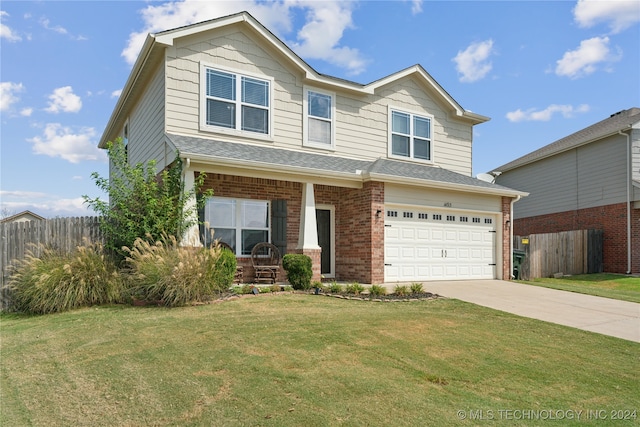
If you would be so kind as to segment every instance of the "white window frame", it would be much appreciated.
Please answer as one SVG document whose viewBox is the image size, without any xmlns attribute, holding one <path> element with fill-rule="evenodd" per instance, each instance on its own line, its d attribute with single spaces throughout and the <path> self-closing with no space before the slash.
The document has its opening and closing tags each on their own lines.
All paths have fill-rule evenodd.
<svg viewBox="0 0 640 427">
<path fill-rule="evenodd" d="M 336 97 L 335 93 L 308 86 L 304 86 L 303 91 L 303 145 L 310 147 L 328 150 L 335 150 L 336 111 Z M 309 105 L 308 100 L 309 96 L 309 92 L 312 92 L 330 97 L 331 101 L 330 115 L 330 119 L 327 119 L 315 116 L 309 115 Z M 330 143 L 326 144 L 319 142 L 309 140 L 309 119 L 320 120 L 330 123 L 331 128 L 330 135 Z"/>
<path fill-rule="evenodd" d="M 236 70 L 228 67 L 200 62 L 200 87 L 199 91 L 200 101 L 200 110 L 199 114 L 200 128 L 202 131 L 219 133 L 247 138 L 250 138 L 273 141 L 274 79 L 270 77 L 249 72 Z M 207 70 L 219 71 L 224 73 L 233 74 L 236 78 L 236 89 L 235 100 L 226 100 L 224 102 L 235 103 L 236 107 L 235 110 L 236 117 L 235 124 L 235 128 L 230 128 L 207 124 Z M 266 82 L 269 86 L 268 91 L 268 105 L 265 109 L 268 113 L 267 123 L 268 129 L 268 133 L 263 133 L 246 130 L 242 130 L 242 77 L 245 77 Z"/>
<path fill-rule="evenodd" d="M 407 160 L 424 163 L 433 164 L 434 162 L 434 116 L 423 112 L 414 111 L 390 106 L 388 108 L 388 157 L 393 158 Z M 409 156 L 405 156 L 393 154 L 393 112 L 409 115 L 410 117 L 409 123 L 410 127 L 409 138 Z M 414 137 L 414 118 L 417 117 L 428 120 L 430 124 L 430 134 L 428 139 L 429 143 L 429 159 L 414 158 Z"/>
<path fill-rule="evenodd" d="M 215 197 L 208 198 L 205 204 L 205 222 L 209 223 L 209 227 L 214 229 L 213 240 L 217 239 L 215 232 L 216 227 L 215 223 L 211 221 L 207 214 L 207 206 L 209 201 L 216 200 L 220 200 L 235 201 L 235 211 L 234 226 L 220 226 L 220 228 L 227 229 L 235 229 L 235 254 L 239 257 L 250 257 L 250 254 L 242 254 L 242 230 L 254 230 L 267 231 L 267 241 L 271 243 L 271 202 L 266 200 L 249 199 L 226 197 Z M 266 227 L 250 227 L 242 225 L 242 217 L 243 211 L 242 204 L 246 202 L 255 203 L 265 203 L 266 205 L 268 217 Z"/>
</svg>

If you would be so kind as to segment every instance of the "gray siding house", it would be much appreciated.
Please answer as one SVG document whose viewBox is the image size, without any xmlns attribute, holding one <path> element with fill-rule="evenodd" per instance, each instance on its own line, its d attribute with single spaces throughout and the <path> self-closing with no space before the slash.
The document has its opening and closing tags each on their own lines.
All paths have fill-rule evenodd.
<svg viewBox="0 0 640 427">
<path fill-rule="evenodd" d="M 496 176 L 496 183 L 529 192 L 529 196 L 514 206 L 514 233 L 518 235 L 585 229 L 601 229 L 604 233 L 603 261 L 605 272 L 626 273 L 640 273 L 640 108 L 631 108 L 614 114 L 604 120 L 561 139 L 495 169 L 491 173 Z"/>
<path fill-rule="evenodd" d="M 127 142 L 130 163 L 156 160 L 159 168 L 167 167 L 178 155 L 183 159 L 185 183 L 192 186 L 196 175 L 206 173 L 206 186 L 215 192 L 202 213 L 204 233 L 194 227 L 184 241 L 193 244 L 209 244 L 209 232 L 234 250 L 246 277 L 251 277 L 250 249 L 261 240 L 276 244 L 282 252 L 306 253 L 313 259 L 314 279 L 322 277 L 370 283 L 459 279 L 508 278 L 510 274 L 509 222 L 513 200 L 526 193 L 472 178 L 472 129 L 490 119 L 464 109 L 418 64 L 365 85 L 318 73 L 248 13 L 237 14 L 148 35 L 99 143 L 103 149 L 108 141 L 121 137 Z"/>
</svg>

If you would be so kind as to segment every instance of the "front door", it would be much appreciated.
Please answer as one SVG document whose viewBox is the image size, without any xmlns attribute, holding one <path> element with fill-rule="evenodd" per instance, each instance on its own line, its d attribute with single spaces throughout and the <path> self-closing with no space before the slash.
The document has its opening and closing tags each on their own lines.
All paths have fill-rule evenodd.
<svg viewBox="0 0 640 427">
<path fill-rule="evenodd" d="M 333 254 L 332 241 L 332 225 L 331 210 L 327 209 L 316 209 L 316 215 L 318 238 L 318 245 L 322 248 L 321 257 L 321 274 L 327 277 L 333 275 L 332 266 L 332 258 Z"/>
</svg>

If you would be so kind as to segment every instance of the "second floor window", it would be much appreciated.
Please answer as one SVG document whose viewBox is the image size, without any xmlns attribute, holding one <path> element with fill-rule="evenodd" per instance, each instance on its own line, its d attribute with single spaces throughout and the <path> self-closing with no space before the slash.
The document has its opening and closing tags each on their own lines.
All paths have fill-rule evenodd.
<svg viewBox="0 0 640 427">
<path fill-rule="evenodd" d="M 313 90 L 307 90 L 305 100 L 304 111 L 306 128 L 305 137 L 307 143 L 324 148 L 333 148 L 334 119 L 334 96 L 329 93 L 324 93 Z"/>
<path fill-rule="evenodd" d="M 205 125 L 263 134 L 269 134 L 270 96 L 270 81 L 259 79 L 229 72 L 206 68 L 206 102 Z"/>
<path fill-rule="evenodd" d="M 391 129 L 390 152 L 391 156 L 406 157 L 421 160 L 432 161 L 431 129 L 431 120 L 430 118 L 394 110 L 391 110 Z"/>
</svg>

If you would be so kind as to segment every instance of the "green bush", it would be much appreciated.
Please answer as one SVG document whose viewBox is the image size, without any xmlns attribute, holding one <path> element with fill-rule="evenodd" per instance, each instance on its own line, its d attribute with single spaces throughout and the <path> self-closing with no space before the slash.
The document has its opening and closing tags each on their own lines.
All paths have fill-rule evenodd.
<svg viewBox="0 0 640 427">
<path fill-rule="evenodd" d="M 424 292 L 424 289 L 423 284 L 418 282 L 415 282 L 411 284 L 410 289 L 412 294 L 420 294 Z"/>
<path fill-rule="evenodd" d="M 334 282 L 331 283 L 329 289 L 331 293 L 336 294 L 342 293 L 344 291 L 344 287 L 340 284 L 334 281 Z"/>
<path fill-rule="evenodd" d="M 168 307 L 179 306 L 192 302 L 209 300 L 222 292 L 227 291 L 233 278 L 232 274 L 235 270 L 235 263 L 219 247 L 203 248 L 181 247 L 174 236 L 165 236 L 164 240 L 153 244 L 140 238 L 136 239 L 133 248 L 124 248 L 127 254 L 128 277 L 129 291 L 132 297 L 148 301 L 157 301 Z"/>
<path fill-rule="evenodd" d="M 227 291 L 233 283 L 237 267 L 237 260 L 235 255 L 229 249 L 219 248 L 218 257 L 215 263 L 212 275 L 214 290 L 221 292 Z"/>
<path fill-rule="evenodd" d="M 347 284 L 345 290 L 347 294 L 353 294 L 357 295 L 361 294 L 364 290 L 364 286 L 356 282 L 351 283 Z"/>
<path fill-rule="evenodd" d="M 122 281 L 114 262 L 104 254 L 103 245 L 97 244 L 76 247 L 76 251 L 70 254 L 65 254 L 49 248 L 43 248 L 41 257 L 37 257 L 30 250 L 25 258 L 17 263 L 15 273 L 9 278 L 8 288 L 13 310 L 27 313 L 44 314 L 65 311 L 85 306 L 113 303 L 121 300 Z"/>
<path fill-rule="evenodd" d="M 383 286 L 374 284 L 370 287 L 369 292 L 370 290 L 370 295 L 375 296 L 382 296 L 386 294 L 386 288 Z"/>
<path fill-rule="evenodd" d="M 394 293 L 399 296 L 404 296 L 409 294 L 409 287 L 405 285 L 396 285 L 394 289 Z"/>
<path fill-rule="evenodd" d="M 286 254 L 283 258 L 283 267 L 287 273 L 287 278 L 293 289 L 300 290 L 306 290 L 311 287 L 312 269 L 312 261 L 309 256 L 302 254 Z"/>
<path fill-rule="evenodd" d="M 195 225 L 198 209 L 204 206 L 206 198 L 214 195 L 211 190 L 203 191 L 205 175 L 201 173 L 197 176 L 192 189 L 185 189 L 183 177 L 183 164 L 178 152 L 171 165 L 158 174 L 156 161 L 152 160 L 146 163 L 130 164 L 126 147 L 121 138 L 107 144 L 110 167 L 109 177 L 102 177 L 96 172 L 91 174 L 96 186 L 109 196 L 106 200 L 83 196 L 85 203 L 100 215 L 100 228 L 104 236 L 107 249 L 113 251 L 122 259 L 128 256 L 123 247 L 133 247 L 137 238 L 147 239 L 152 243 L 161 239 L 166 235 L 171 235 L 179 239 L 190 226 Z M 190 206 L 190 200 L 195 197 L 197 203 Z"/>
</svg>

